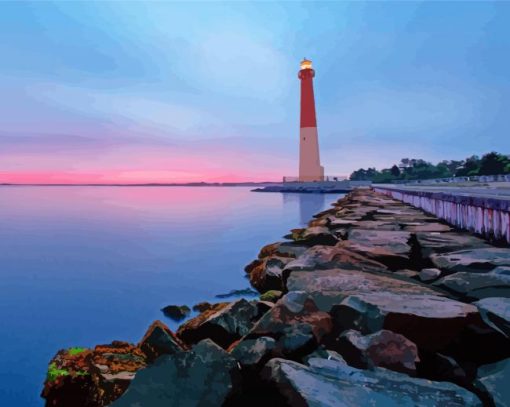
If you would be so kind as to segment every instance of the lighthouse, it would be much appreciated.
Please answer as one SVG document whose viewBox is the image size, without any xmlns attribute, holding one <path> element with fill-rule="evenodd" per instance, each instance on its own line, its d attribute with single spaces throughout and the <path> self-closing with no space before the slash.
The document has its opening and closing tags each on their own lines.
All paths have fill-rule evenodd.
<svg viewBox="0 0 510 407">
<path fill-rule="evenodd" d="M 299 175 L 299 181 L 303 182 L 324 181 L 324 169 L 321 165 L 320 160 L 315 106 L 313 86 L 313 79 L 315 72 L 312 68 L 312 62 L 304 58 L 300 65 L 300 69 L 298 76 L 301 81 L 300 144 Z"/>
</svg>

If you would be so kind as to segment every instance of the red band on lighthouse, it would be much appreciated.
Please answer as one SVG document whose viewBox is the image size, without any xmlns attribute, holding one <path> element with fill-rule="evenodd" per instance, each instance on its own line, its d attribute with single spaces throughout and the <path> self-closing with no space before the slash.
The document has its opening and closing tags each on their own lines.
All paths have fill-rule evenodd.
<svg viewBox="0 0 510 407">
<path fill-rule="evenodd" d="M 300 127 L 317 127 L 316 120 L 315 106 L 314 99 L 313 82 L 312 78 L 314 77 L 315 73 L 313 69 L 302 69 L 298 75 L 301 80 L 301 114 Z"/>
</svg>

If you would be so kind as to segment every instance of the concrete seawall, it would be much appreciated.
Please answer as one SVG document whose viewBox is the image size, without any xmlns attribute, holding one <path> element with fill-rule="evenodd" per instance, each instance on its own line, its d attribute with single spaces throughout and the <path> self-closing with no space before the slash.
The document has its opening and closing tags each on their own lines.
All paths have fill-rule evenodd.
<svg viewBox="0 0 510 407">
<path fill-rule="evenodd" d="M 488 197 L 470 197 L 449 193 L 381 187 L 372 187 L 376 191 L 419 208 L 438 217 L 457 227 L 482 235 L 487 238 L 505 242 L 510 245 L 510 200 Z"/>
</svg>

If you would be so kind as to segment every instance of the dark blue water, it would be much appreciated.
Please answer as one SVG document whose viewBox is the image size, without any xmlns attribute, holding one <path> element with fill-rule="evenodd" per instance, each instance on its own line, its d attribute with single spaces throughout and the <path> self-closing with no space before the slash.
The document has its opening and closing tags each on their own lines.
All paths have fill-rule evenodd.
<svg viewBox="0 0 510 407">
<path fill-rule="evenodd" d="M 58 349 L 73 346 L 89 347 L 117 339 L 137 342 L 154 319 L 162 319 L 174 330 L 177 325 L 164 318 L 159 308 L 169 304 L 193 304 L 200 301 L 218 301 L 214 295 L 249 287 L 242 268 L 256 256 L 262 245 L 278 240 L 290 229 L 306 223 L 313 214 L 329 206 L 339 196 L 331 195 L 254 193 L 242 187 L 0 187 L 0 406 L 41 406 L 44 402 L 39 397 L 49 360 Z"/>
</svg>

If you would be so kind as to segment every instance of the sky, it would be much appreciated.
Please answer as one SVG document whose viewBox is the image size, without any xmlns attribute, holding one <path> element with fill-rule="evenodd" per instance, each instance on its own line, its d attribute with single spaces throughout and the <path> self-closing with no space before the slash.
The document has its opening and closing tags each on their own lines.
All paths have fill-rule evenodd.
<svg viewBox="0 0 510 407">
<path fill-rule="evenodd" d="M 361 167 L 388 167 L 404 158 L 421 158 L 434 162 L 496 151 L 510 155 L 510 2 L 240 2 L 16 2 L 0 2 L 0 182 L 41 183 L 112 183 L 215 181 L 274 181 L 297 174 L 299 131 L 299 61 L 304 57 L 312 59 L 316 73 L 314 81 L 321 157 L 327 175 L 346 175 Z"/>
</svg>

